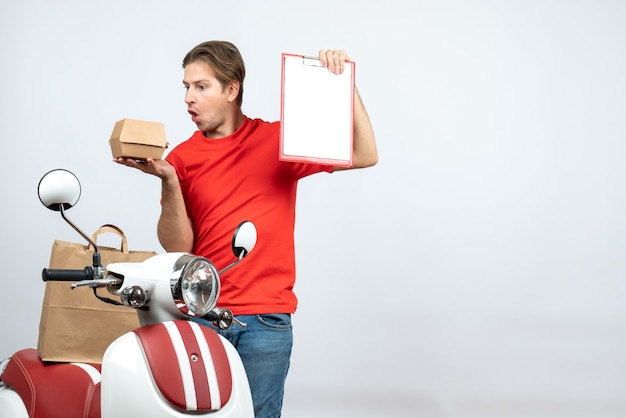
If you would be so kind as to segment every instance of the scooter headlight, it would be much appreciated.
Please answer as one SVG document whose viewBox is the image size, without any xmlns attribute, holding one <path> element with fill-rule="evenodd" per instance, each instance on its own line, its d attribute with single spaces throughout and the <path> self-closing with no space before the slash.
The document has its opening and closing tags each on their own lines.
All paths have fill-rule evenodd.
<svg viewBox="0 0 626 418">
<path fill-rule="evenodd" d="M 184 313 L 191 316 L 204 316 L 216 306 L 220 289 L 220 285 L 218 273 L 213 263 L 203 257 L 188 255 L 183 255 L 177 260 L 170 283 L 173 298 L 178 308 Z"/>
</svg>

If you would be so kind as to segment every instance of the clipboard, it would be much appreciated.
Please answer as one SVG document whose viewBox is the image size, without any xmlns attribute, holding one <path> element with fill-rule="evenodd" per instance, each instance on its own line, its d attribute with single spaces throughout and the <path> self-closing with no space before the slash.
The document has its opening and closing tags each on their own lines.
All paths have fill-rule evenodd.
<svg viewBox="0 0 626 418">
<path fill-rule="evenodd" d="M 354 76 L 355 62 L 346 61 L 344 73 L 338 75 L 330 73 L 318 58 L 282 53 L 281 86 L 281 106 L 280 119 L 281 123 L 280 140 L 280 160 L 313 163 L 344 167 L 353 167 L 353 151 Z"/>
</svg>

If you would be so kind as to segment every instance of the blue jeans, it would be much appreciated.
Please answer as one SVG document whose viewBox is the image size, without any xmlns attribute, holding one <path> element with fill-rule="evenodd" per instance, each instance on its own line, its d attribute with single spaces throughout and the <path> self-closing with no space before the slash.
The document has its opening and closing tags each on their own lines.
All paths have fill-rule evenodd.
<svg viewBox="0 0 626 418">
<path fill-rule="evenodd" d="M 201 324 L 210 326 L 232 343 L 238 351 L 247 374 L 251 390 L 255 413 L 255 418 L 277 418 L 281 416 L 285 382 L 290 363 L 290 358 L 293 342 L 291 315 L 287 314 L 261 314 L 257 315 L 242 315 L 235 317 L 240 321 L 248 325 L 245 329 L 234 322 L 228 330 L 219 330 L 206 320 L 195 318 L 191 320 Z"/>
</svg>

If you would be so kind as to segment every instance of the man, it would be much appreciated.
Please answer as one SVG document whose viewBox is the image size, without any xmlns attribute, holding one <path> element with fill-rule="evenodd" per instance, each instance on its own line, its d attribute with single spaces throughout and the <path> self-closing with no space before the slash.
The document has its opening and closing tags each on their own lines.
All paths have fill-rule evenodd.
<svg viewBox="0 0 626 418">
<path fill-rule="evenodd" d="M 252 256 L 242 261 L 237 268 L 223 275 L 219 306 L 231 309 L 239 321 L 247 324 L 246 328 L 235 325 L 222 333 L 237 349 L 245 366 L 252 392 L 256 418 L 279 417 L 292 346 L 291 314 L 295 312 L 297 300 L 293 292 L 295 279 L 294 228 L 297 181 L 303 177 L 320 172 L 333 172 L 342 168 L 322 165 L 279 161 L 280 122 L 271 123 L 246 117 L 241 110 L 245 72 L 244 62 L 238 50 L 231 42 L 209 41 L 194 47 L 183 59 L 185 95 L 187 109 L 198 129 L 193 136 L 173 149 L 164 160 L 148 159 L 144 164 L 131 159 L 118 158 L 113 161 L 159 177 L 162 183 L 162 209 L 157 228 L 159 240 L 167 252 L 188 252 L 206 257 L 218 266 L 226 266 L 233 258 L 228 243 L 235 228 L 243 220 L 254 221 L 258 231 L 258 241 Z M 357 91 L 354 106 L 353 169 L 376 165 L 378 158 L 373 128 Z M 318 55 L 323 65 L 336 74 L 342 73 L 348 56 L 344 50 L 321 50 Z"/>
</svg>

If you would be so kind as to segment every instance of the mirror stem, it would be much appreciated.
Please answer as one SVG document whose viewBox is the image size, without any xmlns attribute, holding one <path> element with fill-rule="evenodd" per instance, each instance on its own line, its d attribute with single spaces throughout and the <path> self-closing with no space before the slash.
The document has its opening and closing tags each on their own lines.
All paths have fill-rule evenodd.
<svg viewBox="0 0 626 418">
<path fill-rule="evenodd" d="M 221 276 L 222 274 L 236 265 L 245 257 L 246 253 L 246 251 L 245 250 L 240 253 L 238 260 L 227 266 L 218 272 L 218 275 Z"/>
<path fill-rule="evenodd" d="M 61 214 L 62 218 L 90 244 L 94 248 L 93 261 L 93 267 L 102 267 L 101 262 L 99 250 L 93 240 L 80 230 L 70 219 L 66 217 L 65 212 L 64 205 L 60 204 L 59 207 Z"/>
</svg>

